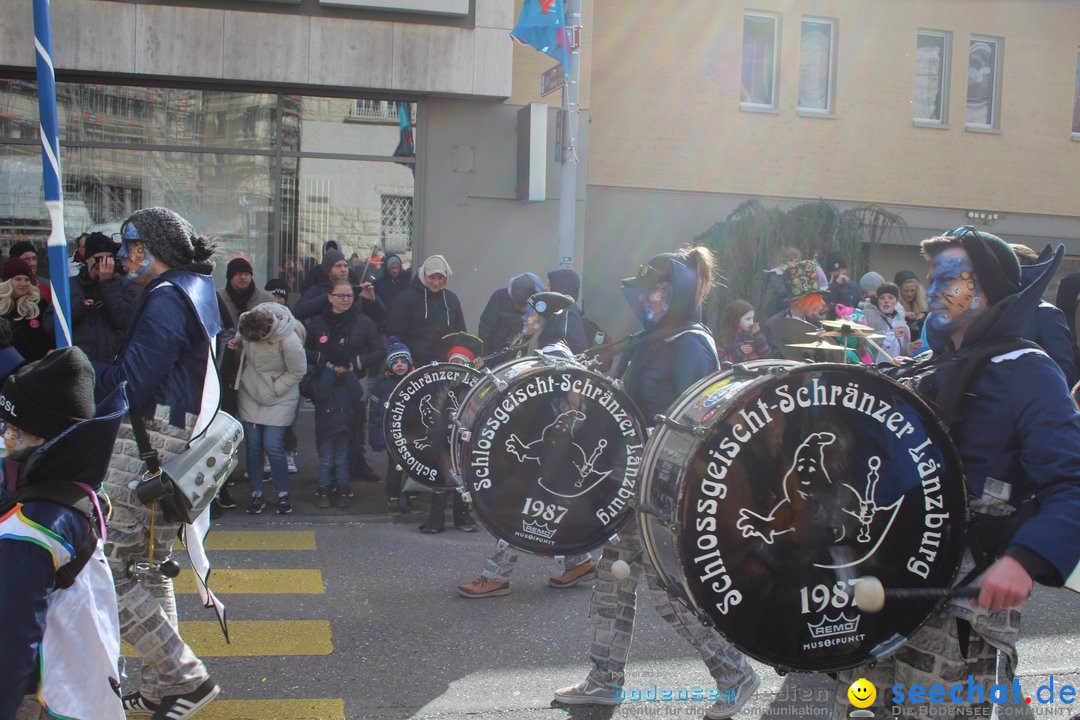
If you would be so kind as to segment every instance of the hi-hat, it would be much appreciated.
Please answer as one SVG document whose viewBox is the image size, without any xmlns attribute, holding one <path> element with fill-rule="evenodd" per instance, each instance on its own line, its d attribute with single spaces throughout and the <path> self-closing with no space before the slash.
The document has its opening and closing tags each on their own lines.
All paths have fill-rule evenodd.
<svg viewBox="0 0 1080 720">
<path fill-rule="evenodd" d="M 825 341 L 820 341 L 815 343 L 789 343 L 785 346 L 790 347 L 821 350 L 844 351 L 848 348 L 846 348 L 831 342 Z"/>
<path fill-rule="evenodd" d="M 873 328 L 867 325 L 846 320 L 824 320 L 820 323 L 825 327 L 833 328 L 850 332 L 859 333 L 866 333 L 873 332 Z"/>
</svg>

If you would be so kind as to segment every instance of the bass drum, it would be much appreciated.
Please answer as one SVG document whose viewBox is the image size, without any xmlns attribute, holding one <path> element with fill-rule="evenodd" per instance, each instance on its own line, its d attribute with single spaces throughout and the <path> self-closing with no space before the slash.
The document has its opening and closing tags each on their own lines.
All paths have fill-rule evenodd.
<svg viewBox="0 0 1080 720">
<path fill-rule="evenodd" d="M 586 552 L 600 546 L 628 520 L 636 493 L 645 443 L 644 424 L 640 413 L 629 397 L 610 380 L 570 361 L 537 355 L 512 361 L 486 373 L 464 399 L 452 431 L 455 467 L 479 520 L 492 534 L 519 549 L 536 554 L 555 556 Z"/>
<path fill-rule="evenodd" d="M 743 652 L 782 671 L 831 672 L 873 662 L 889 654 L 926 621 L 941 600 L 893 601 L 877 614 L 862 613 L 854 602 L 853 583 L 861 576 L 876 576 L 886 588 L 945 587 L 953 580 L 962 557 L 966 494 L 959 457 L 941 421 L 917 395 L 872 369 L 849 365 L 759 361 L 720 372 L 693 385 L 676 401 L 647 444 L 638 516 L 644 549 L 669 593 L 687 603 Z"/>
<path fill-rule="evenodd" d="M 417 368 L 401 380 L 385 402 L 384 432 L 389 458 L 420 484 L 436 489 L 456 489 L 457 485 L 453 478 L 449 431 L 453 414 L 457 412 L 468 391 L 478 383 L 481 373 L 468 365 L 447 363 L 434 363 Z"/>
</svg>

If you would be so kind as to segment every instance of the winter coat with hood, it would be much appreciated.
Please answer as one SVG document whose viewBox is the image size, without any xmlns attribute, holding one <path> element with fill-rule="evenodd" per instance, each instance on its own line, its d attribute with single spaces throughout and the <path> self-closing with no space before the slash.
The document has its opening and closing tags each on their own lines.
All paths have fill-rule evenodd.
<svg viewBox="0 0 1080 720">
<path fill-rule="evenodd" d="M 423 266 L 421 266 L 408 289 L 399 296 L 389 314 L 387 321 L 387 334 L 400 338 L 410 349 L 415 367 L 445 359 L 441 341 L 442 337 L 453 332 L 467 332 L 460 301 L 456 295 L 448 289 L 433 293 L 424 282 Z"/>
<path fill-rule="evenodd" d="M 520 310 L 511 294 L 515 282 L 530 283 L 533 289 L 529 296 L 544 291 L 541 279 L 533 273 L 524 273 L 513 277 L 505 288 L 501 288 L 492 293 L 480 317 L 477 335 L 482 341 L 485 352 L 492 353 L 507 347 L 521 337 L 526 309 L 523 301 Z M 504 353 L 491 359 L 488 364 L 492 366 L 500 364 L 512 356 Z"/>
<path fill-rule="evenodd" d="M 1080 562 L 1080 416 L 1071 399 L 1060 369 L 1044 351 L 1026 348 L 994 356 L 975 371 L 950 424 L 950 434 L 961 456 L 968 492 L 973 499 L 981 497 L 990 478 L 1012 484 L 1008 502 L 1015 507 L 1033 498 L 1038 504 L 1036 513 L 1021 524 L 1004 552 L 1019 561 L 1035 581 L 1057 587 L 1076 571 Z M 1061 247 L 1052 259 L 1029 271 L 1032 279 L 1021 291 L 997 301 L 965 331 L 961 348 L 956 349 L 947 338 L 931 339 L 934 356 L 915 372 L 918 393 L 933 401 L 947 384 L 958 361 L 1003 338 L 1021 336 L 1063 254 Z"/>
<path fill-rule="evenodd" d="M 561 293 L 574 298 L 575 303 L 568 308 L 562 321 L 563 325 L 563 337 L 566 344 L 575 355 L 585 351 L 592 339 L 587 337 L 584 318 L 581 309 L 577 303 L 580 292 L 580 278 L 576 271 L 569 269 L 560 269 L 551 271 L 547 274 L 550 291 Z"/>
<path fill-rule="evenodd" d="M 96 280 L 90 277 L 89 271 L 82 266 L 77 276 L 70 279 L 70 298 L 73 344 L 82 349 L 91 360 L 111 362 L 120 350 L 135 304 L 135 290 L 133 285 L 126 277 L 118 275 L 108 280 Z"/>
<path fill-rule="evenodd" d="M 1074 353 L 1075 343 L 1072 332 L 1069 328 L 1065 314 L 1057 306 L 1041 300 L 1034 310 L 1024 332 L 1023 337 L 1039 344 L 1055 362 L 1062 371 L 1070 388 L 1075 385 L 1079 377 Z M 1021 266 L 1021 282 L 1025 286 L 1036 280 L 1042 267 L 1039 263 L 1029 266 Z M 1044 263 L 1048 258 L 1042 257 Z"/>
<path fill-rule="evenodd" d="M 644 327 L 644 332 L 634 336 L 638 340 L 631 342 L 621 363 L 629 363 L 622 377 L 626 391 L 642 411 L 647 423 L 651 424 L 655 416 L 665 412 L 675 399 L 692 384 L 719 369 L 719 361 L 713 339 L 701 322 L 701 307 L 694 302 L 697 288 L 696 270 L 673 258 L 669 278 L 670 298 L 669 307 L 657 323 L 649 319 L 646 303 L 642 295 L 648 288 L 624 288 L 624 294 L 633 311 Z M 664 331 L 649 339 L 643 339 L 643 335 L 654 331 Z"/>
<path fill-rule="evenodd" d="M 397 276 L 392 276 L 388 270 L 391 259 L 395 258 L 401 263 L 401 257 L 392 253 L 385 256 L 383 260 L 381 274 L 373 283 L 376 296 L 387 309 L 391 308 L 397 297 L 408 288 L 412 278 L 412 273 L 403 266 Z"/>
<path fill-rule="evenodd" d="M 305 333 L 303 327 L 286 307 L 275 302 L 260 304 L 241 316 L 241 324 L 250 317 L 267 316 L 272 324 L 266 335 L 259 341 L 244 340 L 241 350 L 236 385 L 238 392 L 238 412 L 241 420 L 263 426 L 289 426 L 294 419 L 299 401 L 299 383 L 307 369 L 304 341 Z"/>
</svg>

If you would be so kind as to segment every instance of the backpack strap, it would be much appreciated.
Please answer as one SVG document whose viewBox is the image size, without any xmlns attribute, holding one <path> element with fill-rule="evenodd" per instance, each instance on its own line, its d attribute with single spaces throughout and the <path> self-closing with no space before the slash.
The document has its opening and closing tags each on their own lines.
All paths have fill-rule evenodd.
<svg viewBox="0 0 1080 720">
<path fill-rule="evenodd" d="M 74 483 L 63 481 L 29 484 L 11 497 L 3 504 L 12 506 L 17 503 L 23 503 L 41 501 L 57 504 L 80 513 L 89 521 L 89 531 L 85 539 L 69 562 L 60 567 L 56 571 L 55 588 L 66 589 L 73 585 L 77 576 L 90 560 L 97 546 L 99 537 L 97 529 L 95 504 L 83 489 Z"/>
</svg>

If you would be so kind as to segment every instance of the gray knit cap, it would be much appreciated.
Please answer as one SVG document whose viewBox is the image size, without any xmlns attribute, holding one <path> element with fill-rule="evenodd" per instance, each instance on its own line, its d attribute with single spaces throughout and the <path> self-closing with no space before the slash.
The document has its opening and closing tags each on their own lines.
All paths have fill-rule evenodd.
<svg viewBox="0 0 1080 720">
<path fill-rule="evenodd" d="M 138 210 L 125 221 L 122 231 L 124 242 L 134 240 L 143 243 L 152 255 L 170 267 L 189 265 L 196 261 L 195 241 L 198 235 L 190 223 L 172 210 L 160 207 L 155 207 Z M 129 226 L 133 226 L 136 231 L 133 235 Z"/>
</svg>

